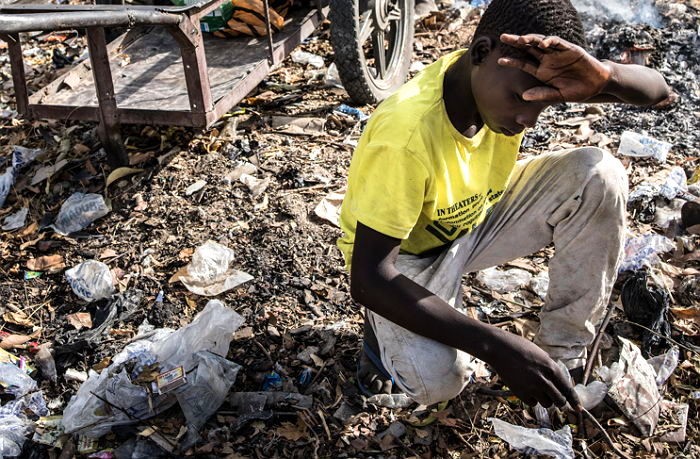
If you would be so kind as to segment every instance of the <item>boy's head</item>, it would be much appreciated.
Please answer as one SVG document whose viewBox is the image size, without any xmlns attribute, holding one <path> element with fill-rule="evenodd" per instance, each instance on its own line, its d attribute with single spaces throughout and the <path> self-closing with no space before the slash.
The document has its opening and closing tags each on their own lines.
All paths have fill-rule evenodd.
<svg viewBox="0 0 700 459">
<path fill-rule="evenodd" d="M 517 134 L 527 127 L 533 127 L 541 111 L 549 104 L 522 101 L 521 95 L 526 90 L 543 84 L 530 75 L 518 69 L 500 66 L 497 61 L 501 56 L 530 60 L 534 59 L 530 54 L 500 42 L 500 36 L 505 33 L 517 35 L 538 34 L 545 36 L 557 36 L 577 45 L 585 48 L 583 26 L 576 10 L 568 0 L 493 0 L 486 10 L 477 28 L 468 53 L 472 71 L 470 77 L 472 95 L 478 111 L 482 119 L 492 130 L 509 135 Z"/>
<path fill-rule="evenodd" d="M 546 36 L 557 36 L 584 48 L 586 48 L 583 27 L 578 13 L 569 0 L 493 0 L 484 13 L 476 29 L 472 43 L 480 37 L 490 37 L 496 41 L 503 56 L 529 58 L 528 54 L 515 48 L 501 43 L 499 39 L 500 35 L 505 33 L 518 35 L 539 34 Z"/>
</svg>

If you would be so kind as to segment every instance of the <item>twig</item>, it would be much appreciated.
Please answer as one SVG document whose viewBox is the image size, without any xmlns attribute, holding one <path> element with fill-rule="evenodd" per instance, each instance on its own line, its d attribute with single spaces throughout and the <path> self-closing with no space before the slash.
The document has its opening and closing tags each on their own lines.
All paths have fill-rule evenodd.
<svg viewBox="0 0 700 459">
<path fill-rule="evenodd" d="M 632 321 L 626 320 L 622 320 L 625 322 L 639 327 L 651 333 L 672 343 L 690 352 L 698 353 L 698 351 L 690 348 L 669 337 L 648 328 L 638 323 Z"/>
<path fill-rule="evenodd" d="M 587 383 L 591 373 L 595 359 L 597 355 L 602 336 L 612 316 L 612 314 L 616 308 L 614 304 L 610 304 L 607 312 L 594 339 L 588 358 L 583 376 L 582 383 L 585 387 Z"/>
<path fill-rule="evenodd" d="M 582 407 L 582 412 L 594 423 L 601 432 L 608 443 L 615 453 L 621 457 L 625 459 L 632 459 L 628 455 L 623 452 L 616 446 L 607 432 L 604 428 L 599 422 L 589 411 Z"/>
</svg>

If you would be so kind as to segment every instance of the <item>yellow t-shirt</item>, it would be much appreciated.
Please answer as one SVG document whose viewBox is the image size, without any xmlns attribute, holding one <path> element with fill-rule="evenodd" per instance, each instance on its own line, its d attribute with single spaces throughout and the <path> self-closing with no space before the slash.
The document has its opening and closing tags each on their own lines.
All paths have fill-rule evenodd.
<svg viewBox="0 0 700 459">
<path fill-rule="evenodd" d="M 345 258 L 346 267 L 350 267 L 357 221 L 381 233 L 402 240 L 401 250 L 409 253 L 420 254 L 448 243 L 481 223 L 495 203 L 501 198 L 516 161 L 522 135 L 510 137 L 492 132 L 486 125 L 472 138 L 467 138 L 455 129 L 448 117 L 443 100 L 443 81 L 446 70 L 466 51 L 462 50 L 448 54 L 427 67 L 381 104 L 371 116 L 354 153 L 348 175 L 348 189 L 341 208 L 340 225 L 344 234 L 337 242 Z"/>
</svg>

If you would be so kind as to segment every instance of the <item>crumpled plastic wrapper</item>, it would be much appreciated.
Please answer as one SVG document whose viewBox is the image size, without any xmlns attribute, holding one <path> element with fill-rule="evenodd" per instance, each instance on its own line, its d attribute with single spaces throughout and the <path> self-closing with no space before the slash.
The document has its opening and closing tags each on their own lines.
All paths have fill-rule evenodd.
<svg viewBox="0 0 700 459">
<path fill-rule="evenodd" d="M 517 426 L 495 418 L 487 418 L 492 422 L 496 435 L 505 441 L 513 448 L 528 455 L 542 455 L 559 459 L 574 459 L 574 454 L 572 443 L 573 441 L 571 431 L 568 425 L 556 431 L 545 428 L 534 429 Z"/>
<path fill-rule="evenodd" d="M 186 268 L 186 274 L 179 277 L 179 279 L 189 291 L 201 296 L 216 296 L 254 278 L 250 274 L 228 267 L 234 259 L 234 250 L 210 240 L 195 250 L 191 262 Z"/>
<path fill-rule="evenodd" d="M 111 297 L 114 292 L 113 277 L 109 267 L 104 263 L 94 260 L 88 260 L 72 268 L 65 273 L 66 278 L 74 293 L 85 301 L 90 302 Z"/>
<path fill-rule="evenodd" d="M 507 293 L 512 292 L 528 285 L 533 277 L 530 272 L 517 268 L 513 268 L 506 270 L 501 270 L 497 268 L 487 268 L 479 272 L 476 277 L 477 280 L 489 289 L 501 293 Z"/>
<path fill-rule="evenodd" d="M 111 210 L 101 195 L 97 194 L 87 194 L 76 192 L 69 197 L 63 204 L 54 223 L 51 227 L 59 234 L 66 235 L 80 231 L 86 228 L 96 220 L 108 214 Z"/>
<path fill-rule="evenodd" d="M 659 262 L 658 254 L 667 252 L 672 250 L 676 247 L 672 240 L 664 236 L 654 233 L 648 233 L 641 236 L 626 240 L 624 251 L 624 258 L 619 268 L 618 272 L 629 271 L 634 271 L 640 269 L 644 266 L 652 266 Z"/>
<path fill-rule="evenodd" d="M 631 420 L 644 436 L 651 436 L 654 432 L 659 419 L 661 397 L 656 382 L 657 375 L 653 368 L 643 357 L 638 347 L 628 340 L 620 337 L 619 339 L 622 344 L 619 361 L 612 364 L 610 368 L 602 367 L 597 370 L 597 374 L 604 382 L 610 386 L 608 394 L 614 401 L 627 418 Z"/>
</svg>

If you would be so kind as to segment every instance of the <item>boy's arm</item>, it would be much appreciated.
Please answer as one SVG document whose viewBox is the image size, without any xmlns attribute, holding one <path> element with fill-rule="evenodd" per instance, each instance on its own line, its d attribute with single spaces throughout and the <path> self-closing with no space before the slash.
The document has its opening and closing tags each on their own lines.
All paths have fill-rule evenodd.
<svg viewBox="0 0 700 459">
<path fill-rule="evenodd" d="M 523 338 L 470 318 L 454 309 L 441 299 L 399 272 L 395 266 L 395 261 L 399 252 L 400 240 L 382 234 L 358 222 L 355 238 L 351 272 L 351 294 L 356 301 L 385 318 L 413 332 L 466 352 L 490 364 L 515 394 L 525 402 L 533 406 L 538 402 L 545 406 L 553 404 L 561 406 L 568 401 L 572 407 L 578 409 L 580 405 L 575 392 L 562 371 L 548 355 L 533 343 Z"/>
<path fill-rule="evenodd" d="M 652 105 L 662 101 L 669 96 L 670 90 L 662 75 L 655 70 L 644 66 L 616 63 L 609 61 L 600 61 L 588 53 L 582 48 L 558 37 L 546 37 L 534 34 L 520 36 L 507 34 L 502 34 L 501 41 L 526 52 L 533 58 L 528 60 L 509 57 L 503 57 L 498 60 L 500 65 L 518 68 L 535 77 L 545 85 L 532 88 L 524 92 L 522 96 L 524 100 L 542 102 L 622 102 L 637 105 Z"/>
</svg>

